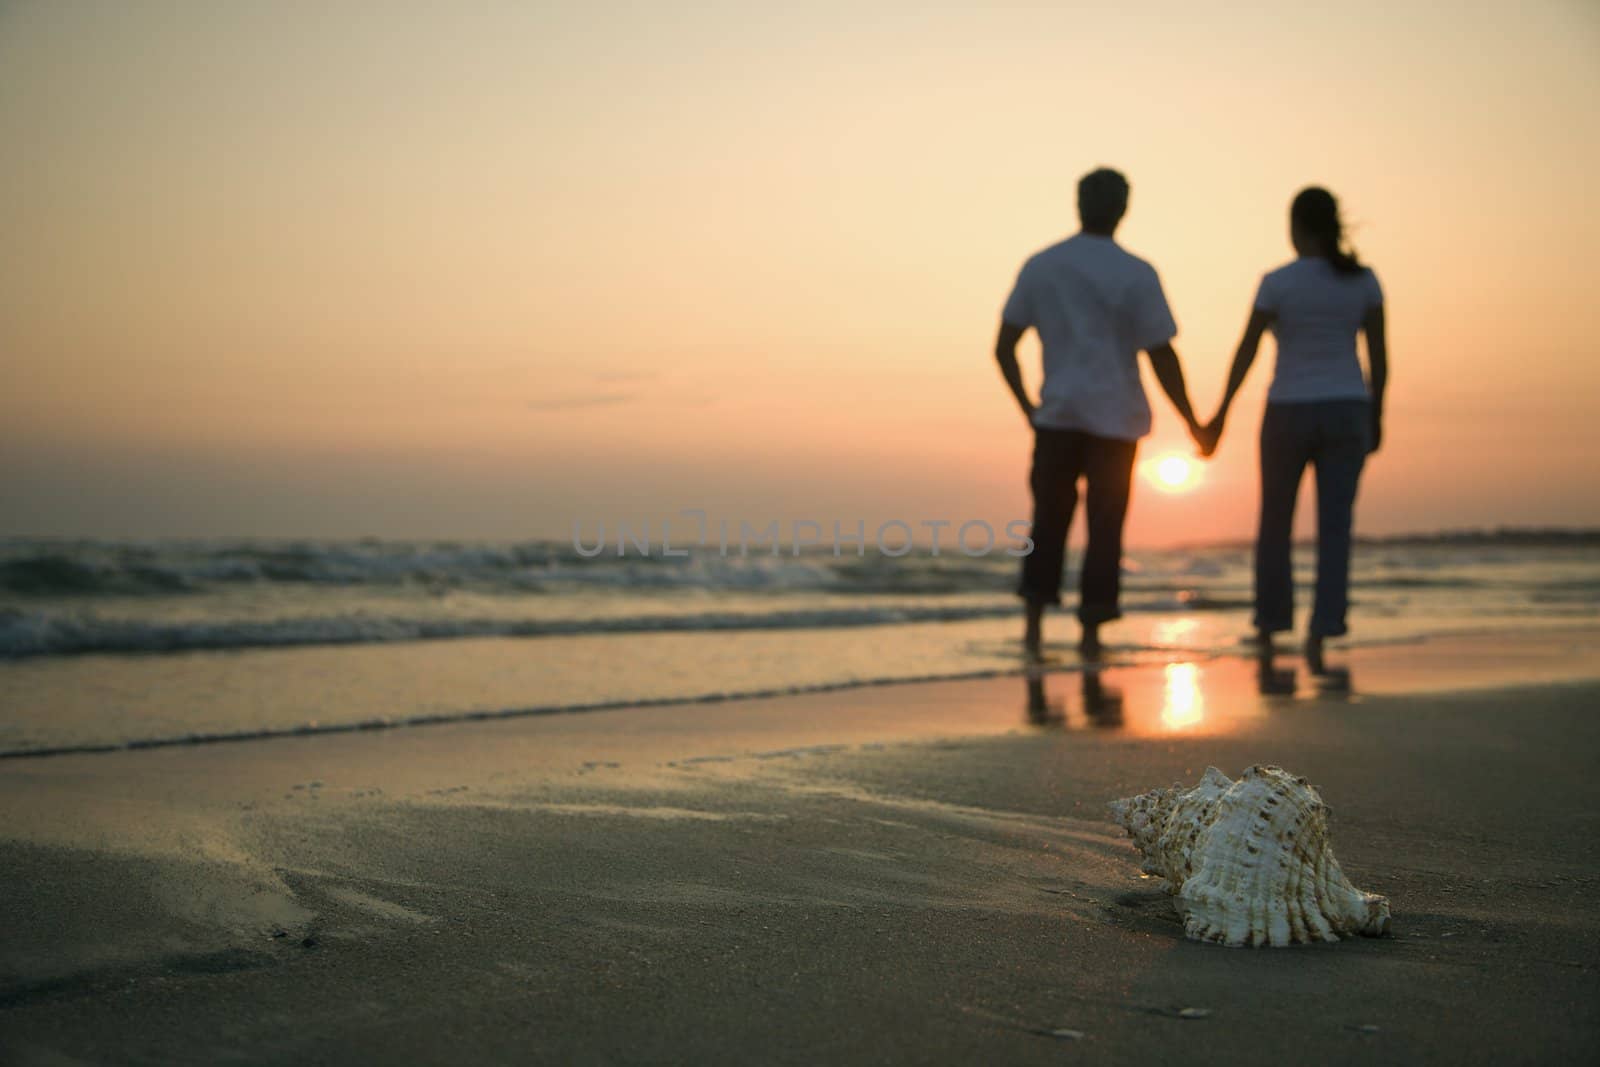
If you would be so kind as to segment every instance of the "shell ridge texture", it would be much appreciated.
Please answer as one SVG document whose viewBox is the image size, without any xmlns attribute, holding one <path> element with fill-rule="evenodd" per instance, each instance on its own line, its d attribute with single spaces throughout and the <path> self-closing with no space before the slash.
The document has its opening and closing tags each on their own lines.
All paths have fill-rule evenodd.
<svg viewBox="0 0 1600 1067">
<path fill-rule="evenodd" d="M 1275 766 L 1253 766 L 1235 782 L 1212 766 L 1193 789 L 1179 785 L 1112 802 L 1110 810 L 1143 856 L 1143 872 L 1162 877 L 1181 914 L 1187 937 L 1234 946 L 1278 946 L 1317 941 L 1337 941 L 1351 935 L 1379 936 L 1387 932 L 1391 915 L 1387 899 L 1352 886 L 1329 847 L 1328 807 L 1313 785 Z"/>
</svg>

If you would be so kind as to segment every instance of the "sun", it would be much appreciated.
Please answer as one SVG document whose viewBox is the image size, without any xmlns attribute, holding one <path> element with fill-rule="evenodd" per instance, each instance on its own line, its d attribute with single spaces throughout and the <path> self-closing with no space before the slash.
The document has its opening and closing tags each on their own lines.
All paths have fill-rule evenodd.
<svg viewBox="0 0 1600 1067">
<path fill-rule="evenodd" d="M 1150 460 L 1144 465 L 1146 477 L 1161 491 L 1169 493 L 1182 493 L 1194 488 L 1200 483 L 1200 465 L 1187 457 L 1176 453 L 1167 453 Z"/>
</svg>

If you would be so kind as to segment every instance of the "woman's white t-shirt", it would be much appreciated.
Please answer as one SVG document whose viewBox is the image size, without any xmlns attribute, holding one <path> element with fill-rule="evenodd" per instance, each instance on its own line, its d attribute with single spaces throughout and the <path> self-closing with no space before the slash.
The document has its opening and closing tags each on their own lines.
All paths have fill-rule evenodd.
<svg viewBox="0 0 1600 1067">
<path fill-rule="evenodd" d="M 1276 316 L 1272 327 L 1277 339 L 1276 371 L 1267 397 L 1269 404 L 1369 398 L 1369 391 L 1357 354 L 1356 337 L 1369 311 L 1383 304 L 1383 295 L 1376 274 L 1366 267 L 1355 273 L 1340 273 L 1330 262 L 1321 257 L 1301 257 L 1263 276 L 1253 307 Z"/>
</svg>

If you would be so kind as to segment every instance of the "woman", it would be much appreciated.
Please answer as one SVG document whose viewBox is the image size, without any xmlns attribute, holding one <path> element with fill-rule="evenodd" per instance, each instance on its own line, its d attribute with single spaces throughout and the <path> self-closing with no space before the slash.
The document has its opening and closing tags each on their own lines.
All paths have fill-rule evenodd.
<svg viewBox="0 0 1600 1067">
<path fill-rule="evenodd" d="M 1225 396 L 1206 433 L 1210 451 L 1221 434 L 1233 400 L 1257 354 L 1261 336 L 1270 327 L 1277 337 L 1277 362 L 1260 433 L 1261 506 L 1255 557 L 1255 624 L 1262 649 L 1270 652 L 1273 634 L 1293 629 L 1293 592 L 1290 541 L 1297 491 L 1307 462 L 1316 468 L 1318 547 L 1315 600 L 1305 649 L 1311 670 L 1321 673 L 1323 639 L 1345 634 L 1353 507 L 1364 459 L 1380 445 L 1387 364 L 1383 295 L 1375 274 L 1346 249 L 1337 201 L 1327 190 L 1313 186 L 1297 194 L 1290 209 L 1290 237 L 1298 258 L 1264 276 L 1232 366 Z M 1356 333 L 1366 332 L 1370 376 L 1364 377 L 1357 353 Z"/>
</svg>

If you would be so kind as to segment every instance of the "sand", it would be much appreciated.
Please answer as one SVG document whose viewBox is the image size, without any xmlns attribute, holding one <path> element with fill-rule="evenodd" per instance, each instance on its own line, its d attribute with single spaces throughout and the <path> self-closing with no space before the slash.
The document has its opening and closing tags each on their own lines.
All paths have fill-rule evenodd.
<svg viewBox="0 0 1600 1067">
<path fill-rule="evenodd" d="M 1600 778 L 1600 634 L 1576 631 L 1537 640 L 1462 639 L 1350 652 L 1348 684 L 1318 688 L 1290 658 L 1263 672 L 1245 659 L 1110 667 L 1099 673 L 909 685 L 749 702 L 612 711 L 346 735 L 0 762 L 0 1062 L 1109 1062 L 1577 1062 L 1600 1052 Z M 1117 795 L 1269 761 L 1310 776 L 1332 806 L 1334 845 L 1354 883 L 1392 898 L 1394 936 L 1280 950 L 1233 950 L 1186 941 L 1171 906 L 1103 810 Z"/>
</svg>

